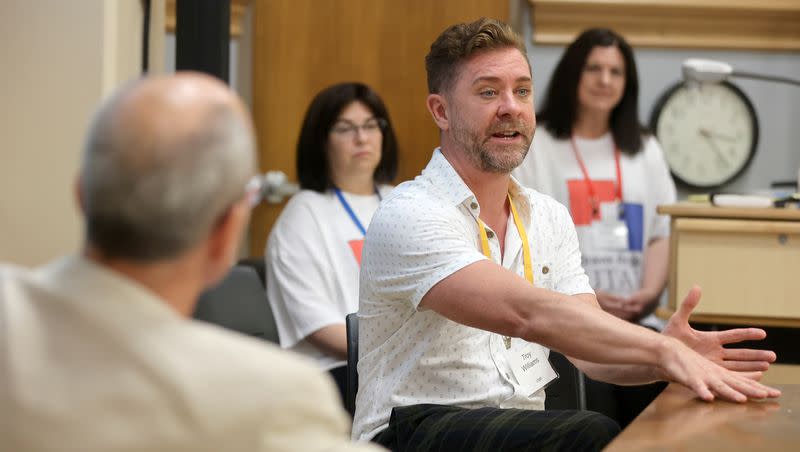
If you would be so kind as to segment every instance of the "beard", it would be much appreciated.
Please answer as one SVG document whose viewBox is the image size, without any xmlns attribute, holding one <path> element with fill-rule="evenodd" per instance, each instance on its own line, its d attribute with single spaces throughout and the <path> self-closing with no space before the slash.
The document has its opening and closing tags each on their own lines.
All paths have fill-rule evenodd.
<svg viewBox="0 0 800 452">
<path fill-rule="evenodd" d="M 453 140 L 460 145 L 472 162 L 483 171 L 494 173 L 509 173 L 521 164 L 528 152 L 532 138 L 531 127 L 523 120 L 509 120 L 496 123 L 484 134 L 470 127 L 455 114 L 451 120 L 453 136 Z M 492 135 L 505 130 L 516 130 L 523 138 L 522 143 L 488 143 Z"/>
</svg>

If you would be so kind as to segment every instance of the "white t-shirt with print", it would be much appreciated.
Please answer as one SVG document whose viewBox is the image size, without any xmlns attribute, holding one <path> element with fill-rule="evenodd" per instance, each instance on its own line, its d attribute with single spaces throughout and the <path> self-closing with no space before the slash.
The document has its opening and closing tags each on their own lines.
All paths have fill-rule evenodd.
<svg viewBox="0 0 800 452">
<path fill-rule="evenodd" d="M 630 240 L 628 249 L 611 252 L 602 250 L 608 237 L 595 233 L 601 222 L 591 216 L 587 185 L 569 139 L 557 139 L 543 126 L 536 131 L 530 151 L 522 164 L 513 173 L 520 183 L 549 195 L 568 207 L 576 226 L 583 258 L 583 263 L 593 288 L 627 296 L 640 288 L 644 259 L 644 251 L 651 239 L 669 236 L 669 216 L 656 214 L 657 205 L 675 203 L 676 190 L 661 149 L 654 137 L 645 137 L 643 150 L 635 155 L 620 154 L 620 169 L 622 184 L 622 200 L 636 217 L 626 221 Z M 610 132 L 596 139 L 575 138 L 575 142 L 596 192 L 602 200 L 612 200 L 616 191 L 617 174 L 614 153 L 614 143 Z M 664 321 L 651 314 L 639 323 L 659 329 L 663 327 Z"/>
<path fill-rule="evenodd" d="M 346 362 L 326 354 L 305 339 L 308 335 L 326 326 L 344 323 L 346 315 L 358 310 L 359 253 L 364 237 L 332 189 L 322 193 L 304 189 L 290 199 L 270 233 L 266 250 L 266 276 L 267 296 L 275 318 L 281 346 L 312 358 L 324 369 L 344 366 Z M 380 200 L 377 195 L 357 195 L 341 192 L 363 226 L 367 228 Z M 378 187 L 382 197 L 387 196 L 393 187 L 386 185 Z"/>
<path fill-rule="evenodd" d="M 376 212 L 367 235 L 362 269 L 359 314 L 359 385 L 352 438 L 369 439 L 386 427 L 393 407 L 425 403 L 444 404 L 471 408 L 489 406 L 505 408 L 544 409 L 544 390 L 530 395 L 520 390 L 504 357 L 502 336 L 456 323 L 430 310 L 419 311 L 418 306 L 422 298 L 436 283 L 472 263 L 486 259 L 482 252 L 476 220 L 481 210 L 476 198 L 437 148 L 425 170 L 414 180 L 398 186 Z M 527 233 L 531 250 L 535 285 L 568 294 L 593 293 L 580 264 L 580 254 L 575 232 L 566 209 L 549 197 L 521 187 L 512 179 L 509 189 Z M 523 278 L 522 242 L 510 215 L 502 261 L 499 242 L 495 234 L 489 240 L 493 260 Z M 512 350 L 530 345 L 518 339 L 512 339 Z"/>
</svg>

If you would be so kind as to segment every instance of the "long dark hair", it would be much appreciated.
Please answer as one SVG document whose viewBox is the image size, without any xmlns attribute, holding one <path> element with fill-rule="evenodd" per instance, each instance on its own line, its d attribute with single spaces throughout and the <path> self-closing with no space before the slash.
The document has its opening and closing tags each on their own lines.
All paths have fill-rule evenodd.
<svg viewBox="0 0 800 452">
<path fill-rule="evenodd" d="M 638 116 L 638 76 L 632 48 L 623 37 L 610 29 L 594 28 L 582 32 L 579 37 L 568 46 L 561 58 L 553 74 L 543 102 L 543 106 L 537 116 L 541 124 L 557 138 L 565 139 L 571 136 L 573 126 L 577 118 L 578 102 L 577 93 L 580 80 L 588 56 L 594 47 L 603 47 L 616 46 L 623 56 L 625 64 L 625 88 L 621 99 L 612 112 L 610 118 L 610 128 L 614 139 L 621 152 L 631 155 L 638 153 L 642 148 L 642 136 L 650 133 L 640 122 Z"/>
<path fill-rule="evenodd" d="M 305 115 L 297 145 L 297 173 L 301 188 L 322 192 L 332 187 L 327 148 L 329 133 L 343 110 L 354 101 L 362 102 L 375 117 L 385 119 L 385 125 L 382 129 L 382 146 L 381 159 L 374 173 L 374 182 L 379 183 L 389 183 L 396 177 L 398 163 L 398 155 L 397 142 L 386 107 L 377 93 L 365 84 L 356 82 L 347 82 L 331 86 L 318 93 L 311 103 Z"/>
</svg>

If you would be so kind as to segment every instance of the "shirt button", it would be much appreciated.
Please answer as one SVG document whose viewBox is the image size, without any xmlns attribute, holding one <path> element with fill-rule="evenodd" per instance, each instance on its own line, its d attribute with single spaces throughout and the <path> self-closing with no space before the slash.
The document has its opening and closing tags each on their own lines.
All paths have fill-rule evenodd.
<svg viewBox="0 0 800 452">
<path fill-rule="evenodd" d="M 494 237 L 494 233 L 490 230 L 488 230 L 487 233 L 487 237 L 491 239 L 492 238 Z"/>
<path fill-rule="evenodd" d="M 549 267 L 547 266 L 543 266 L 542 271 L 543 274 L 548 274 L 549 272 Z"/>
<path fill-rule="evenodd" d="M 478 208 L 478 204 L 476 202 L 472 202 L 470 205 L 470 206 L 473 210 Z"/>
</svg>

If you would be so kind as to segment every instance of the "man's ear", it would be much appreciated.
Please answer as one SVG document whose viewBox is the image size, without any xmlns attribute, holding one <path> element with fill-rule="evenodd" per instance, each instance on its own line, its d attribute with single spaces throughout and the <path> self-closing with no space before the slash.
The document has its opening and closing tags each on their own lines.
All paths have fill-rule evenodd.
<svg viewBox="0 0 800 452">
<path fill-rule="evenodd" d="M 441 94 L 431 93 L 426 100 L 426 105 L 434 120 L 440 130 L 445 131 L 449 129 L 449 116 L 447 100 Z"/>
<path fill-rule="evenodd" d="M 86 212 L 86 208 L 85 204 L 84 195 L 82 188 L 82 175 L 79 173 L 75 178 L 73 187 L 75 199 L 77 205 L 81 214 L 85 216 Z"/>
<path fill-rule="evenodd" d="M 219 219 L 210 233 L 207 244 L 207 256 L 210 272 L 207 276 L 207 284 L 212 285 L 224 276 L 230 268 L 234 264 L 244 230 L 249 220 L 250 210 L 246 198 L 232 205 Z"/>
</svg>

